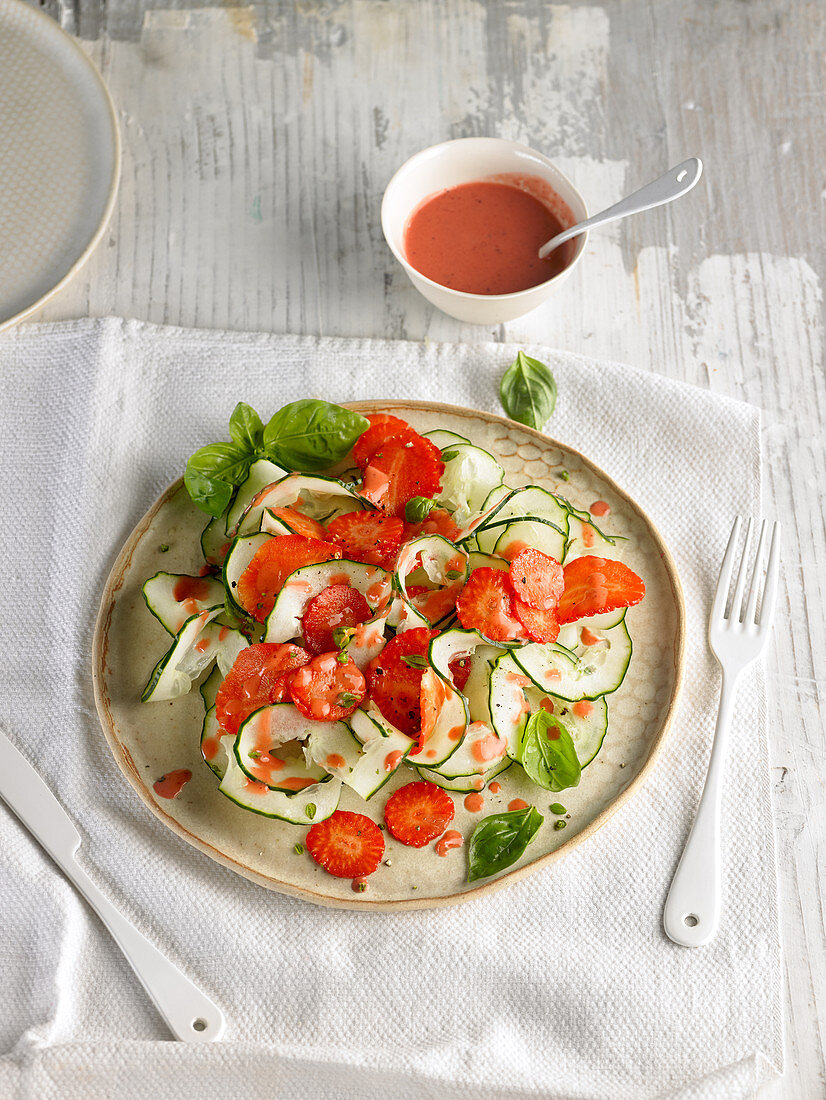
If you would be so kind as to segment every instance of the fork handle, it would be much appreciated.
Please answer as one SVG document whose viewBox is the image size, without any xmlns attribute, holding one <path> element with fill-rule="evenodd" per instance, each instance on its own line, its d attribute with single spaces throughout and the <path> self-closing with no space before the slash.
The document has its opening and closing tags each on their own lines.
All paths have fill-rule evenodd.
<svg viewBox="0 0 826 1100">
<path fill-rule="evenodd" d="M 720 922 L 722 891 L 721 872 L 721 805 L 725 757 L 736 689 L 737 674 L 727 677 L 724 673 L 715 733 L 703 792 L 692 828 L 671 885 L 665 906 L 663 920 L 665 932 L 673 942 L 686 947 L 701 947 L 714 938 Z"/>
</svg>

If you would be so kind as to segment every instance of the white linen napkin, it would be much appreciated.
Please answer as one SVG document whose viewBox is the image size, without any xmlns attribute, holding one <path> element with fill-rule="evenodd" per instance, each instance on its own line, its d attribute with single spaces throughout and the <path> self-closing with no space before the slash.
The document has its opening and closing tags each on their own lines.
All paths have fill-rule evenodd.
<svg viewBox="0 0 826 1100">
<path fill-rule="evenodd" d="M 108 568 L 134 524 L 197 446 L 224 436 L 229 411 L 242 398 L 267 415 L 286 401 L 311 394 L 338 401 L 384 396 L 435 400 L 498 411 L 498 377 L 517 349 L 497 344 L 457 346 L 177 330 L 110 319 L 23 327 L 0 338 L 2 469 L 2 724 L 49 783 L 85 837 L 80 857 L 102 889 L 227 1011 L 227 1041 L 206 1048 L 174 1043 L 109 936 L 9 811 L 0 802 L 0 1095 L 67 1100 L 146 1096 L 366 1100 L 390 1097 L 567 1098 L 745 1097 L 782 1064 L 780 966 L 763 672 L 755 667 L 740 689 L 724 799 L 725 904 L 721 931 L 710 947 L 688 951 L 667 941 L 660 924 L 664 898 L 696 807 L 715 719 L 719 674 L 705 642 L 707 610 L 733 514 L 760 509 L 759 411 L 749 406 L 631 368 L 538 348 L 526 349 L 553 368 L 560 392 L 550 433 L 588 455 L 629 491 L 654 519 L 678 563 L 688 606 L 687 676 L 675 725 L 645 787 L 596 834 L 559 863 L 497 893 L 445 910 L 380 914 L 328 910 L 263 890 L 188 847 L 148 812 L 116 767 L 98 724 L 90 677 L 92 628 Z"/>
</svg>

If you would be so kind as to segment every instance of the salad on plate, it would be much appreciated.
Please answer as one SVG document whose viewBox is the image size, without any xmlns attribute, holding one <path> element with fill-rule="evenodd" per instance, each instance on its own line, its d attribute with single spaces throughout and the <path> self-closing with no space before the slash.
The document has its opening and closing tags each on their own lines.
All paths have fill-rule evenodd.
<svg viewBox="0 0 826 1100">
<path fill-rule="evenodd" d="M 172 638 L 142 691 L 146 704 L 174 700 L 197 688 L 205 702 L 199 749 L 221 793 L 243 810 L 303 829 L 298 842 L 323 869 L 363 890 L 385 855 L 385 831 L 405 846 L 421 849 L 435 841 L 440 856 L 466 841 L 452 825 L 456 796 L 482 808 L 482 790 L 499 791 L 502 773 L 519 768 L 542 797 L 580 785 L 609 731 L 609 697 L 624 680 L 633 651 L 625 612 L 644 598 L 644 582 L 616 556 L 617 539 L 601 529 L 611 509 L 597 500 L 585 511 L 540 485 L 509 487 L 497 457 L 454 432 L 437 429 L 420 433 L 389 412 L 366 416 L 325 402 L 307 399 L 284 407 L 265 426 L 251 407 L 239 403 L 230 420 L 231 442 L 204 447 L 189 460 L 185 481 L 190 498 L 211 516 L 200 537 L 204 566 L 197 575 L 157 572 L 142 585 L 146 604 Z M 467 881 L 493 876 L 518 860 L 545 819 L 534 804 L 515 798 L 505 811 L 482 818 L 467 840 Z M 164 775 L 157 795 L 174 798 L 190 775 Z M 365 814 L 337 809 L 345 786 L 365 801 Z M 389 779 L 406 776 L 378 813 L 374 801 Z M 557 828 L 565 827 L 564 805 L 553 803 Z"/>
</svg>

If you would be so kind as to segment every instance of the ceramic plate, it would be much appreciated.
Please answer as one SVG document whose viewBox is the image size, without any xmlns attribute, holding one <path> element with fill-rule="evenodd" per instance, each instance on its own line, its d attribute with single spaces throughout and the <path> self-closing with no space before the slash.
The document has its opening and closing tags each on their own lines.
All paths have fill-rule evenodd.
<svg viewBox="0 0 826 1100">
<path fill-rule="evenodd" d="M 466 852 L 458 848 L 439 858 L 432 848 L 408 849 L 386 834 L 388 866 L 382 865 L 370 879 L 367 893 L 353 894 L 350 881 L 335 879 L 294 848 L 307 829 L 246 812 L 219 793 L 217 779 L 201 759 L 199 745 L 204 706 L 197 689 L 171 703 L 140 703 L 140 694 L 157 660 L 169 645 L 169 637 L 145 606 L 141 591 L 143 582 L 157 571 L 196 572 L 201 565 L 198 538 L 207 517 L 191 504 L 180 480 L 170 487 L 139 523 L 119 555 L 106 587 L 96 629 L 94 663 L 96 697 L 103 730 L 119 765 L 148 807 L 181 837 L 212 858 L 268 888 L 327 905 L 365 909 L 408 908 L 453 904 L 508 883 L 531 871 L 554 873 L 548 865 L 588 837 L 632 794 L 645 799 L 644 779 L 670 723 L 681 677 L 685 612 L 676 569 L 657 531 L 635 502 L 583 456 L 529 429 L 499 417 L 445 405 L 392 401 L 352 405 L 363 412 L 386 410 L 404 418 L 421 431 L 441 427 L 466 436 L 498 457 L 512 486 L 535 482 L 560 493 L 582 508 L 600 498 L 612 506 L 605 529 L 628 538 L 621 556 L 645 579 L 647 597 L 626 616 L 635 651 L 624 683 L 609 699 L 609 731 L 600 753 L 584 771 L 580 786 L 555 796 L 537 789 L 515 765 L 500 775 L 501 793 L 486 792 L 483 814 L 470 814 L 457 794 L 455 826 L 467 837 L 483 815 L 503 809 L 517 796 L 538 807 L 546 821 L 517 865 L 491 880 L 466 884 Z M 339 808 L 368 814 L 381 823 L 386 799 L 397 787 L 419 777 L 405 767 L 367 803 L 344 786 Z M 194 774 L 177 798 L 171 801 L 155 796 L 152 785 L 161 775 L 184 767 Z M 548 806 L 561 798 L 570 816 L 565 830 L 556 830 Z M 563 468 L 571 474 L 567 483 L 558 477 Z"/>
<path fill-rule="evenodd" d="M 119 138 L 113 104 L 96 70 L 78 45 L 49 18 L 20 0 L 0 0 L 0 267 L 0 330 L 28 315 L 62 287 L 82 265 L 102 235 L 113 208 L 119 175 Z"/>
</svg>

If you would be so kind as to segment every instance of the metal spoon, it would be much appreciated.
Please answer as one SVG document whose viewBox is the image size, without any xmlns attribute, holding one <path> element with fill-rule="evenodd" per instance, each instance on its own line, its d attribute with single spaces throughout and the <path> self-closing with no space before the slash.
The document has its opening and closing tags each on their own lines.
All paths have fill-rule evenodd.
<svg viewBox="0 0 826 1100">
<path fill-rule="evenodd" d="M 671 202 L 690 191 L 700 179 L 703 168 L 701 159 L 693 157 L 672 168 L 662 176 L 603 211 L 559 233 L 540 248 L 538 255 L 542 260 L 552 251 L 565 242 L 591 228 L 600 225 Z"/>
</svg>

